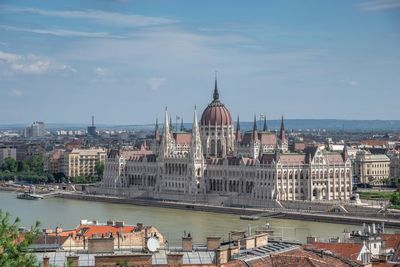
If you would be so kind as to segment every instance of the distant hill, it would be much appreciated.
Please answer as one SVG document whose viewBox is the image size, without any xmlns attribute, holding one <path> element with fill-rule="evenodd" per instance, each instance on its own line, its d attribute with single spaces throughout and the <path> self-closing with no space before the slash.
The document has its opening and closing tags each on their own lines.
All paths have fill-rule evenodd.
<svg viewBox="0 0 400 267">
<path fill-rule="evenodd" d="M 350 120 L 328 119 L 287 119 L 285 122 L 285 126 L 287 130 L 307 130 L 320 129 L 342 131 L 400 131 L 400 120 Z M 142 130 L 149 130 L 154 129 L 154 124 L 132 125 L 121 125 L 99 124 L 95 126 L 99 129 L 128 130 L 133 130 L 137 131 Z M 45 128 L 49 130 L 64 129 L 68 130 L 81 129 L 86 129 L 88 125 L 87 124 L 61 123 L 47 123 Z M 7 130 L 5 129 L 15 130 L 24 128 L 27 124 L 10 124 L 6 125 L 0 125 L 0 130 Z M 268 120 L 267 122 L 269 130 L 275 130 L 280 128 L 280 120 Z M 243 131 L 252 129 L 253 126 L 253 122 L 241 122 L 241 128 Z M 191 123 L 185 123 L 184 128 L 191 129 Z M 258 121 L 257 123 L 258 127 L 262 126 L 264 122 Z M 173 127 L 175 127 L 175 123 L 173 123 Z M 180 122 L 177 126 L 180 127 Z"/>
</svg>

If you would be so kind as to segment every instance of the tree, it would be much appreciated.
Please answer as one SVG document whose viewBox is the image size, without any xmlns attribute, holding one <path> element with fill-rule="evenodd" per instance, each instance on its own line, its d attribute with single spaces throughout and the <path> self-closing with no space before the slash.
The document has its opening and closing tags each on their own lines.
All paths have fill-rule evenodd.
<svg viewBox="0 0 400 267">
<path fill-rule="evenodd" d="M 18 161 L 17 164 L 18 167 L 17 168 L 18 172 L 28 172 L 29 170 L 29 166 L 28 161 L 24 160 L 26 161 Z"/>
<path fill-rule="evenodd" d="M 95 166 L 95 170 L 98 176 L 101 177 L 103 176 L 104 170 L 104 162 L 102 161 L 97 161 Z"/>
<path fill-rule="evenodd" d="M 32 156 L 29 161 L 29 167 L 30 171 L 31 171 L 38 174 L 43 173 L 43 164 L 44 166 L 43 158 L 40 156 Z"/>
<path fill-rule="evenodd" d="M 56 173 L 54 174 L 54 178 L 55 182 L 59 183 L 63 183 L 67 182 L 67 181 L 66 177 L 64 173 L 60 172 L 61 173 Z"/>
<path fill-rule="evenodd" d="M 14 158 L 8 157 L 4 159 L 2 166 L 2 170 L 7 171 L 14 173 L 18 172 L 17 171 L 17 162 Z"/>
<path fill-rule="evenodd" d="M 4 212 L 0 210 L 0 266 L 7 267 L 22 266 L 20 267 L 36 266 L 37 262 L 35 256 L 28 253 L 28 248 L 34 241 L 37 237 L 39 230 L 40 223 L 36 221 L 35 225 L 29 231 L 22 233 L 19 232 L 18 227 L 20 221 L 17 217 L 13 223 L 10 222 L 10 214 Z"/>
<path fill-rule="evenodd" d="M 390 200 L 391 204 L 394 205 L 400 205 L 400 194 L 399 192 L 395 192 L 391 195 Z"/>
</svg>

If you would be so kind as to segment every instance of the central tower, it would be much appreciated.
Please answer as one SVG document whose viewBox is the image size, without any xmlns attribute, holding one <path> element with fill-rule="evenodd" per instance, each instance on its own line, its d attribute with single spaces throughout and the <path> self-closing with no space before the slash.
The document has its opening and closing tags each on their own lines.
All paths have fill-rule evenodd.
<svg viewBox="0 0 400 267">
<path fill-rule="evenodd" d="M 200 126 L 202 145 L 204 149 L 204 153 L 206 157 L 224 157 L 233 153 L 234 146 L 233 123 L 230 112 L 219 99 L 219 93 L 217 83 L 217 78 L 215 78 L 215 84 L 212 102 L 207 107 L 203 112 L 201 117 Z"/>
</svg>

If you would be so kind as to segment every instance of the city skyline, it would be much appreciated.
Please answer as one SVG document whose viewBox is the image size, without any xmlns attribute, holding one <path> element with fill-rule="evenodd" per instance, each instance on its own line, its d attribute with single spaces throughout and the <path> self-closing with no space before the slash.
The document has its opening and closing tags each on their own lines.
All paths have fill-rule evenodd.
<svg viewBox="0 0 400 267">
<path fill-rule="evenodd" d="M 94 113 L 98 123 L 115 124 L 142 124 L 154 122 L 156 117 L 161 118 L 166 104 L 171 113 L 190 119 L 195 105 L 201 110 L 206 106 L 212 93 L 214 82 L 214 71 L 218 70 L 218 81 L 221 98 L 231 110 L 234 119 L 239 114 L 242 121 L 251 121 L 254 114 L 266 113 L 269 119 L 277 119 L 283 114 L 290 119 L 398 119 L 400 112 L 397 107 L 400 62 L 399 42 L 400 2 L 392 0 L 324 2 L 310 1 L 307 5 L 288 1 L 247 3 L 223 1 L 218 2 L 204 1 L 200 4 L 183 1 L 87 1 L 83 3 L 76 1 L 60 2 L 4 1 L 0 6 L 0 124 L 25 123 L 37 121 L 68 123 L 86 123 Z"/>
</svg>

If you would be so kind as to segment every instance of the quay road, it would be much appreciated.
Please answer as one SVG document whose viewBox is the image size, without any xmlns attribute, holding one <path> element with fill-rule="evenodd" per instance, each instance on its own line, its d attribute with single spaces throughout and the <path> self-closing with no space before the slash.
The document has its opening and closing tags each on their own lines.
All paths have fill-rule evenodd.
<svg viewBox="0 0 400 267">
<path fill-rule="evenodd" d="M 144 206 L 149 206 L 199 211 L 243 215 L 249 215 L 261 217 L 266 217 L 279 215 L 279 218 L 310 221 L 359 225 L 363 223 L 384 223 L 386 227 L 400 228 L 400 215 L 396 218 L 385 218 L 383 214 L 379 216 L 377 214 L 373 214 L 362 216 L 349 213 L 335 213 L 301 210 L 279 209 L 275 208 L 271 209 L 245 208 L 218 206 L 204 204 L 167 201 L 137 198 L 124 198 L 113 196 L 83 194 L 85 193 L 67 192 L 63 191 L 57 193 L 56 197 L 93 201 L 97 201 L 115 203 L 130 204 Z"/>
</svg>

